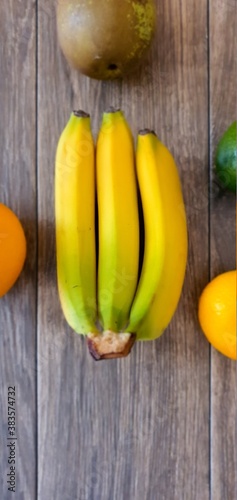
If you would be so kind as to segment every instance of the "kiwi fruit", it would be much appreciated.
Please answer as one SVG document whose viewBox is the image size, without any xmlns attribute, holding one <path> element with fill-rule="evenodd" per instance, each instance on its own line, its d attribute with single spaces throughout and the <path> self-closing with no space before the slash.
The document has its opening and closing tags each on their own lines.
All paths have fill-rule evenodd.
<svg viewBox="0 0 237 500">
<path fill-rule="evenodd" d="M 104 80 L 122 77 L 130 72 L 141 62 L 149 47 L 154 33 L 156 21 L 156 10 L 154 0 L 57 0 L 57 28 L 59 43 L 64 54 L 70 65 L 89 77 Z"/>
</svg>

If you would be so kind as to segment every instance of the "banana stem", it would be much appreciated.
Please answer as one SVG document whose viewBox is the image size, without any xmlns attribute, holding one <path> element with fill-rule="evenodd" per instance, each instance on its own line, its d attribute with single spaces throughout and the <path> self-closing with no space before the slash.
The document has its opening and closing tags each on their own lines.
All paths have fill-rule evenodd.
<svg viewBox="0 0 237 500">
<path fill-rule="evenodd" d="M 136 335 L 128 333 L 116 333 L 109 330 L 102 333 L 97 334 L 91 333 L 87 335 L 87 342 L 89 351 L 91 355 L 96 361 L 106 359 L 110 359 L 126 357 L 129 354 L 136 339 Z"/>
<path fill-rule="evenodd" d="M 73 113 L 76 117 L 81 118 L 89 118 L 90 116 L 90 115 L 82 110 L 74 110 Z"/>
<path fill-rule="evenodd" d="M 155 131 L 147 128 L 143 129 L 139 131 L 139 135 L 143 135 L 141 136 L 145 135 L 152 134 L 156 136 L 156 135 Z"/>
</svg>

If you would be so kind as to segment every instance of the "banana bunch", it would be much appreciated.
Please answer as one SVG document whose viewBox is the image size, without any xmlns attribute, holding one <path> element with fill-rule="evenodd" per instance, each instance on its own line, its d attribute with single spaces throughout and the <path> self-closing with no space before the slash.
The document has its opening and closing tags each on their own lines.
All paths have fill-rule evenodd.
<svg viewBox="0 0 237 500">
<path fill-rule="evenodd" d="M 187 259 L 187 231 L 185 211 L 178 172 L 173 157 L 152 131 L 144 129 L 138 135 L 136 153 L 134 149 L 132 134 L 122 112 L 113 108 L 104 113 L 95 151 L 89 115 L 81 111 L 73 112 L 59 140 L 56 156 L 55 179 L 55 209 L 58 289 L 62 308 L 66 319 L 72 329 L 78 333 L 86 335 L 90 352 L 95 359 L 105 359 L 127 356 L 135 340 L 150 340 L 159 337 L 168 325 L 176 309 L 182 289 Z"/>
</svg>

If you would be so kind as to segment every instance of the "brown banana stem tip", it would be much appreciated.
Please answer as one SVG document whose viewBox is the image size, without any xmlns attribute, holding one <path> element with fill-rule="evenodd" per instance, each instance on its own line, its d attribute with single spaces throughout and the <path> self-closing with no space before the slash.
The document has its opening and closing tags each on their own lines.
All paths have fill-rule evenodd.
<svg viewBox="0 0 237 500">
<path fill-rule="evenodd" d="M 96 361 L 106 359 L 112 359 L 125 357 L 129 354 L 136 339 L 136 335 L 128 333 L 115 333 L 109 330 L 100 334 L 96 334 L 90 333 L 87 337 L 87 342 L 89 351 L 91 355 Z"/>
<path fill-rule="evenodd" d="M 120 108 L 116 108 L 112 106 L 111 106 L 104 112 L 107 113 L 115 113 L 120 111 Z"/>
<path fill-rule="evenodd" d="M 152 134 L 156 136 L 156 135 L 155 131 L 147 128 L 143 129 L 139 131 L 139 135 L 143 135 Z"/>
<path fill-rule="evenodd" d="M 76 117 L 81 118 L 89 118 L 90 116 L 90 115 L 82 110 L 74 110 L 73 113 Z"/>
</svg>

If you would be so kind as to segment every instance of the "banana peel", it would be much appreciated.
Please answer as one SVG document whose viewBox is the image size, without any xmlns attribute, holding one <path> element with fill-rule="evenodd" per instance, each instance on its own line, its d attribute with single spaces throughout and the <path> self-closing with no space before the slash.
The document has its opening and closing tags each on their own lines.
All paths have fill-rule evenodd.
<svg viewBox="0 0 237 500">
<path fill-rule="evenodd" d="M 171 154 L 152 131 L 145 129 L 139 132 L 135 152 L 131 132 L 122 112 L 111 107 L 103 116 L 96 147 L 92 136 L 89 115 L 81 111 L 73 112 L 60 138 L 56 154 L 55 173 L 55 209 L 58 287 L 60 300 L 65 318 L 74 331 L 86 336 L 89 352 L 95 360 L 121 358 L 129 354 L 136 340 L 152 340 L 159 337 L 167 327 L 176 309 L 182 290 L 187 260 L 187 225 L 181 184 L 177 167 Z"/>
</svg>

